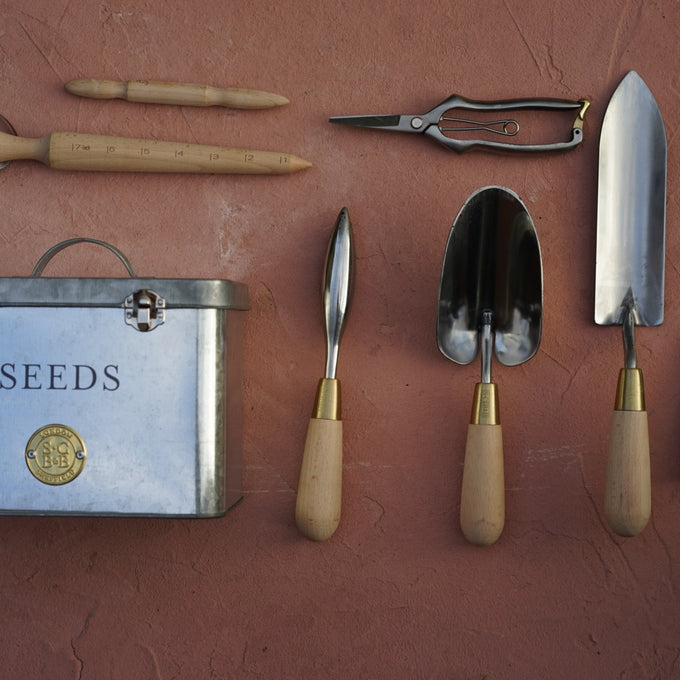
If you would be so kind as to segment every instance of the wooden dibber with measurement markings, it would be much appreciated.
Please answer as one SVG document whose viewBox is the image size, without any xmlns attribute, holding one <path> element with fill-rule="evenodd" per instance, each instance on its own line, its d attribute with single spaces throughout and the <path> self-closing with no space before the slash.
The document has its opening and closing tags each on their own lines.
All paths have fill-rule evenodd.
<svg viewBox="0 0 680 680">
<path fill-rule="evenodd" d="M 289 174 L 311 167 L 311 163 L 294 155 L 280 152 L 242 149 L 205 145 L 66 132 L 54 132 L 40 138 L 23 138 L 11 134 L 0 132 L 0 163 L 15 160 L 36 160 L 53 169 L 72 171 L 89 171 L 175 173 L 280 175 Z"/>
</svg>

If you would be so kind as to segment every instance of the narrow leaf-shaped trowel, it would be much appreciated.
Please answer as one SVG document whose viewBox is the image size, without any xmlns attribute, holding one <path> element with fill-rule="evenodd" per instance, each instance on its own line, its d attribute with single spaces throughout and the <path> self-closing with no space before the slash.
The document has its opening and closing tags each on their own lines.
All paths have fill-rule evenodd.
<svg viewBox="0 0 680 680">
<path fill-rule="evenodd" d="M 651 486 L 648 425 L 642 374 L 637 365 L 634 337 L 634 326 L 658 326 L 663 322 L 664 304 L 666 173 L 667 145 L 663 121 L 654 97 L 638 74 L 632 70 L 622 81 L 614 93 L 605 114 L 600 141 L 599 162 L 595 308 L 595 322 L 602 325 L 622 325 L 625 367 L 620 371 L 609 448 L 605 497 L 605 514 L 610 527 L 621 536 L 634 536 L 644 529 L 651 514 Z"/>
<path fill-rule="evenodd" d="M 354 261 L 352 229 L 347 208 L 340 211 L 329 245 L 323 281 L 323 305 L 326 335 L 326 359 L 325 376 L 319 381 L 312 416 L 308 428 L 299 480 L 296 507 L 296 522 L 299 529 L 308 539 L 322 541 L 331 537 L 339 525 L 341 510 L 343 444 L 340 393 L 340 384 L 336 376 L 339 345 L 352 294 Z"/>
<path fill-rule="evenodd" d="M 505 503 L 503 448 L 497 387 L 491 380 L 491 361 L 493 352 L 502 365 L 517 366 L 534 356 L 540 343 L 542 324 L 542 264 L 537 236 L 532 219 L 518 196 L 507 189 L 493 186 L 481 189 L 470 196 L 454 221 L 449 237 L 442 267 L 437 326 L 438 348 L 448 358 L 459 364 L 470 364 L 481 350 L 482 377 L 476 386 L 470 423 L 468 428 L 461 497 L 460 523 L 464 536 L 473 544 L 490 545 L 498 539 L 504 527 Z"/>
</svg>

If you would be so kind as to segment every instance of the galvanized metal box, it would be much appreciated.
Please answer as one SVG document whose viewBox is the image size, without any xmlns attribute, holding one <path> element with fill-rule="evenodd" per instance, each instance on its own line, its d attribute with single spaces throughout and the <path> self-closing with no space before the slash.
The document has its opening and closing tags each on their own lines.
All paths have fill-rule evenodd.
<svg viewBox="0 0 680 680">
<path fill-rule="evenodd" d="M 248 290 L 244 284 L 220 280 L 138 278 L 124 255 L 108 244 L 98 242 L 117 253 L 128 268 L 129 278 L 50 278 L 39 276 L 51 256 L 71 243 L 88 239 L 75 239 L 56 246 L 43 256 L 30 277 L 0 278 L 0 514 L 207 517 L 220 516 L 241 498 L 242 460 L 242 310 L 248 309 Z"/>
</svg>

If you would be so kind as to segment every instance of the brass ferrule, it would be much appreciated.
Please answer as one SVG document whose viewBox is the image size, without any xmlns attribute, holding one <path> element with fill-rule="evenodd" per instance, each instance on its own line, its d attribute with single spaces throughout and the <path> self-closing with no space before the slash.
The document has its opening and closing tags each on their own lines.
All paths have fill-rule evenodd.
<svg viewBox="0 0 680 680">
<path fill-rule="evenodd" d="M 337 420 L 341 420 L 341 399 L 340 382 L 336 379 L 322 378 L 318 384 L 312 417 L 318 419 Z"/>
<path fill-rule="evenodd" d="M 586 99 L 583 99 L 578 101 L 582 106 L 578 113 L 576 121 L 574 122 L 573 129 L 583 129 L 584 119 L 586 112 L 590 106 L 590 101 Z"/>
<path fill-rule="evenodd" d="M 619 374 L 615 403 L 615 410 L 622 411 L 645 411 L 645 403 L 643 377 L 640 369 L 634 368 L 622 368 Z"/>
<path fill-rule="evenodd" d="M 495 383 L 476 383 L 470 422 L 471 424 L 496 425 L 500 424 L 500 420 L 498 396 L 497 387 Z"/>
</svg>

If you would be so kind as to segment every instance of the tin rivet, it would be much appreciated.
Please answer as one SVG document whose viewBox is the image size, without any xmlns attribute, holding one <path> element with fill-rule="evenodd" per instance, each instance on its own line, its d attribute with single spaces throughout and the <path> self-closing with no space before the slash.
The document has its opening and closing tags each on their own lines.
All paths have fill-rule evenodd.
<svg viewBox="0 0 680 680">
<path fill-rule="evenodd" d="M 26 455 L 30 458 L 33 459 L 36 457 L 36 452 L 33 450 L 29 450 Z"/>
<path fill-rule="evenodd" d="M 79 450 L 79 451 L 76 452 L 76 458 L 81 459 L 83 459 L 85 456 L 84 452 Z"/>
</svg>

